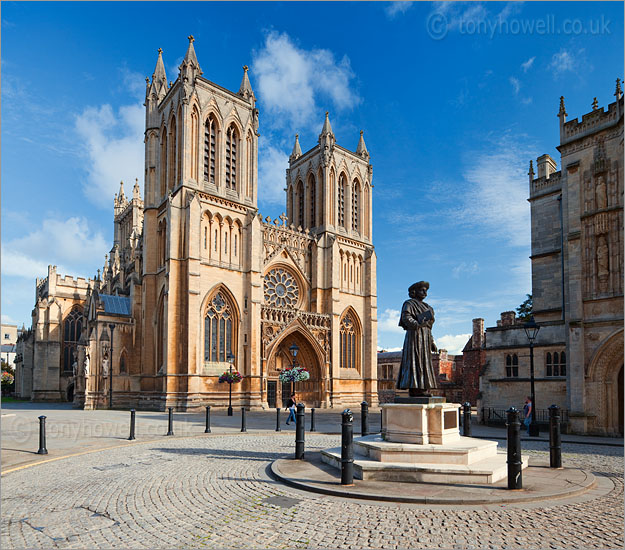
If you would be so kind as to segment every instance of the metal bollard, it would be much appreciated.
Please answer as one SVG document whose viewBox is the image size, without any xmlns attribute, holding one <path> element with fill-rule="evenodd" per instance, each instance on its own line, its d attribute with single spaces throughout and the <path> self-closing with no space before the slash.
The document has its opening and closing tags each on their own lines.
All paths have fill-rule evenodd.
<svg viewBox="0 0 625 550">
<path fill-rule="evenodd" d="M 561 438 L 560 409 L 556 404 L 549 406 L 549 414 L 550 428 L 549 432 L 550 438 L 550 468 L 562 468 L 561 449 Z"/>
<path fill-rule="evenodd" d="M 315 432 L 316 431 L 315 422 L 315 410 L 313 407 L 311 410 L 311 417 L 310 430 L 311 432 Z"/>
<path fill-rule="evenodd" d="M 241 432 L 247 432 L 246 423 L 246 411 L 245 407 L 241 407 Z"/>
<path fill-rule="evenodd" d="M 368 407 L 368 403 L 364 400 L 361 404 L 361 436 L 365 436 L 369 435 Z"/>
<path fill-rule="evenodd" d="M 507 412 L 507 461 L 508 489 L 522 489 L 522 466 L 521 447 L 519 411 L 512 406 Z"/>
<path fill-rule="evenodd" d="M 297 403 L 296 420 L 296 440 L 295 459 L 304 459 L 305 428 L 305 412 L 304 414 L 305 406 L 301 403 Z"/>
<path fill-rule="evenodd" d="M 380 410 L 380 432 L 382 435 L 383 431 L 383 410 Z"/>
<path fill-rule="evenodd" d="M 172 407 L 168 407 L 168 431 L 166 435 L 168 436 L 172 436 L 174 435 L 173 428 L 173 409 Z"/>
<path fill-rule="evenodd" d="M 471 437 L 471 405 L 468 401 L 463 404 L 463 435 L 466 437 Z"/>
<path fill-rule="evenodd" d="M 210 422 L 210 411 L 211 407 L 210 406 L 206 406 L 206 411 L 205 428 L 205 432 L 203 433 L 211 433 Z"/>
<path fill-rule="evenodd" d="M 131 409 L 130 411 L 131 415 L 130 422 L 130 432 L 128 440 L 135 440 L 135 409 Z"/>
<path fill-rule="evenodd" d="M 280 422 L 280 408 L 276 408 L 276 427 L 275 431 L 277 431 L 277 432 L 281 431 Z"/>
<path fill-rule="evenodd" d="M 463 407 L 461 404 L 458 408 L 459 422 L 459 428 L 462 427 L 463 427 Z"/>
<path fill-rule="evenodd" d="M 46 447 L 46 433 L 45 426 L 46 416 L 39 416 L 40 427 L 39 434 L 39 448 L 36 454 L 48 454 Z"/>
<path fill-rule="evenodd" d="M 345 409 L 342 413 L 342 427 L 341 450 L 341 485 L 353 485 L 354 469 L 353 464 L 354 460 L 353 441 L 353 415 L 350 409 Z"/>
</svg>

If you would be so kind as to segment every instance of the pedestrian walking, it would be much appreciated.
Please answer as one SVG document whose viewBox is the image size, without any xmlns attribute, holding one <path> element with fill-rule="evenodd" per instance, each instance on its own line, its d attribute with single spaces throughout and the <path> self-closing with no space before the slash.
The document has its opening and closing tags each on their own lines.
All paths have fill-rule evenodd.
<svg viewBox="0 0 625 550">
<path fill-rule="evenodd" d="M 286 410 L 289 411 L 289 415 L 286 421 L 286 424 L 289 425 L 291 421 L 296 422 L 296 415 L 295 417 L 296 409 L 296 398 L 295 393 L 291 393 L 289 400 L 287 401 Z"/>
<path fill-rule="evenodd" d="M 526 428 L 528 437 L 530 434 L 530 427 L 532 415 L 532 404 L 531 397 L 527 396 L 525 400 L 525 404 L 523 408 L 524 418 L 523 422 Z"/>
</svg>

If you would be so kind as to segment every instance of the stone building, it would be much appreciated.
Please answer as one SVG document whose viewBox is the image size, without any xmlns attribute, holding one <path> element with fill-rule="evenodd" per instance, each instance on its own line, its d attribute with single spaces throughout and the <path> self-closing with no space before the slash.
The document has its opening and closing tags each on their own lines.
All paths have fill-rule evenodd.
<svg viewBox="0 0 625 550">
<path fill-rule="evenodd" d="M 289 388 L 279 383 L 279 372 L 294 361 L 289 349 L 295 343 L 300 350 L 295 360 L 310 371 L 310 380 L 296 384 L 300 399 L 312 407 L 352 406 L 364 400 L 377 405 L 377 370 L 376 257 L 372 241 L 372 169 L 362 132 L 355 152 L 337 144 L 327 112 L 318 143 L 303 154 L 297 135 L 286 175 L 286 213 L 276 219 L 262 218 L 257 209 L 259 113 L 246 66 L 239 90 L 234 93 L 204 78 L 191 37 L 176 80 L 168 85 L 161 50 L 151 79 L 146 79 L 145 173 L 143 199 L 137 181 L 128 199 L 122 185 L 114 201 L 114 242 L 101 274 L 89 281 L 60 278 L 52 268 L 44 282 L 38 282 L 37 303 L 33 316 L 32 352 L 23 367 L 33 369 L 31 396 L 35 399 L 59 399 L 74 382 L 74 404 L 87 408 L 107 407 L 112 392 L 112 405 L 159 409 L 169 406 L 184 410 L 206 405 L 227 405 L 228 385 L 218 383 L 219 376 L 229 368 L 228 354 L 234 355 L 233 365 L 245 378 L 233 387 L 233 405 L 255 407 L 275 407 Z M 76 325 L 67 325 L 68 314 L 77 316 Z M 75 361 L 77 372 L 73 378 L 71 368 Z"/>
<path fill-rule="evenodd" d="M 533 314 L 540 327 L 535 349 L 535 370 L 537 411 L 555 403 L 568 411 L 569 429 L 574 432 L 615 435 L 623 432 L 623 97 L 619 79 L 617 82 L 614 101 L 606 109 L 599 107 L 595 97 L 591 111 L 578 119 L 568 120 L 563 97 L 559 110 L 561 170 L 556 171 L 556 163 L 547 153 L 537 159 L 536 174 L 531 161 L 529 173 L 531 220 Z M 498 327 L 487 329 L 486 366 L 481 377 L 482 407 L 522 405 L 524 395 L 529 394 L 529 372 L 528 343 L 521 324 L 517 323 L 512 312 L 505 312 Z"/>
</svg>

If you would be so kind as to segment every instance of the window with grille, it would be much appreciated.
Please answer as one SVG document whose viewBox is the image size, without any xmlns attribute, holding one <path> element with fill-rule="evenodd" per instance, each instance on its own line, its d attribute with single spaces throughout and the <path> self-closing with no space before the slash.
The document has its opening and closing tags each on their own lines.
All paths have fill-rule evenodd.
<svg viewBox="0 0 625 550">
<path fill-rule="evenodd" d="M 340 328 L 340 368 L 352 368 L 357 369 L 359 366 L 358 361 L 360 345 L 359 340 L 359 336 L 356 325 L 352 317 L 352 313 L 347 313 L 341 321 Z"/>
<path fill-rule="evenodd" d="M 314 176 L 311 175 L 309 179 L 309 184 L 310 206 L 310 227 L 316 227 L 316 184 Z"/>
<path fill-rule="evenodd" d="M 566 376 L 566 354 L 563 350 L 562 352 L 548 352 L 546 355 L 546 376 L 551 377 Z"/>
<path fill-rule="evenodd" d="M 518 358 L 517 354 L 507 354 L 506 357 L 506 377 L 518 377 Z"/>
<path fill-rule="evenodd" d="M 298 225 L 304 228 L 304 194 L 302 182 L 300 181 L 297 186 L 298 204 Z"/>
<path fill-rule="evenodd" d="M 345 227 L 345 190 L 346 184 L 344 175 L 342 174 L 339 179 L 338 194 L 337 206 L 338 218 L 338 225 L 344 227 Z"/>
<path fill-rule="evenodd" d="M 221 292 L 217 292 L 210 302 L 205 316 L 204 339 L 204 357 L 205 361 L 225 362 L 227 355 L 233 349 L 233 321 L 232 308 L 224 298 Z"/>
<path fill-rule="evenodd" d="M 77 359 L 77 348 L 80 338 L 82 330 L 83 314 L 82 309 L 75 306 L 66 317 L 63 324 L 63 343 L 62 364 L 64 372 L 72 372 L 72 365 Z"/>
<path fill-rule="evenodd" d="M 211 115 L 207 120 L 205 124 L 204 149 L 204 179 L 209 182 L 215 184 L 216 162 L 216 152 L 217 148 L 216 144 L 217 136 L 216 123 L 214 117 Z"/>
<path fill-rule="evenodd" d="M 360 192 L 360 187 L 358 181 L 354 180 L 353 184 L 352 201 L 352 231 L 359 231 L 359 222 Z"/>
<path fill-rule="evenodd" d="M 237 153 L 238 137 L 236 128 L 233 123 L 228 129 L 226 135 L 226 140 L 225 163 L 226 161 L 225 174 L 226 188 L 229 189 L 236 190 L 237 178 Z"/>
</svg>

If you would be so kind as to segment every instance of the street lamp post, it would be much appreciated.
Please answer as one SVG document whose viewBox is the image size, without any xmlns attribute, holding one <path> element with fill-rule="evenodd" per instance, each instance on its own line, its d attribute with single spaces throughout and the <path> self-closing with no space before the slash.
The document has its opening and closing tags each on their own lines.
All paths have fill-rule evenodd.
<svg viewBox="0 0 625 550">
<path fill-rule="evenodd" d="M 294 342 L 289 348 L 289 350 L 291 354 L 293 359 L 292 362 L 292 367 L 293 369 L 296 365 L 296 357 L 300 348 Z M 291 384 L 291 393 L 295 393 L 294 392 L 295 387 L 294 386 L 295 383 L 292 379 Z"/>
<path fill-rule="evenodd" d="M 531 389 L 530 387 L 531 395 L 531 416 L 529 428 L 529 435 L 535 437 L 539 435 L 538 423 L 536 421 L 536 407 L 535 390 L 534 367 L 534 355 L 533 351 L 534 343 L 540 328 L 532 316 L 529 322 L 524 324 L 524 330 L 529 341 L 530 355 L 530 379 Z"/>
<path fill-rule="evenodd" d="M 109 389 L 109 409 L 113 409 L 113 333 L 115 326 L 113 323 L 109 324 L 111 342 L 110 340 L 110 349 L 109 356 L 110 354 L 109 375 L 109 382 L 110 380 Z"/>
<path fill-rule="evenodd" d="M 231 378 L 228 382 L 229 386 L 229 404 L 227 412 L 227 416 L 233 416 L 232 399 L 232 383 Z M 227 360 L 229 364 L 229 372 L 232 376 L 233 365 L 235 358 L 231 351 L 227 355 Z"/>
</svg>

